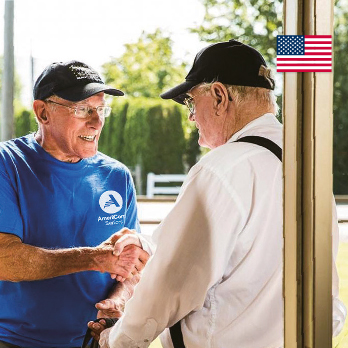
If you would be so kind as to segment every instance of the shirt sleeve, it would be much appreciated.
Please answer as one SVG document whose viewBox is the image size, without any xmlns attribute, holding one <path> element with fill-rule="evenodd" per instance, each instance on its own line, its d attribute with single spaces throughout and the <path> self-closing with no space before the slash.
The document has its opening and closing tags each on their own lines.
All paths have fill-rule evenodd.
<svg viewBox="0 0 348 348">
<path fill-rule="evenodd" d="M 139 233 L 138 237 L 142 245 L 143 250 L 145 250 L 149 255 L 153 254 L 156 248 L 152 240 L 151 236 L 140 235 L 141 231 L 140 224 L 138 218 L 137 206 L 136 197 L 136 192 L 133 180 L 131 174 L 127 171 L 128 176 L 127 177 L 127 182 L 128 186 L 127 193 L 127 209 L 126 214 L 125 227 L 131 229 L 135 229 Z"/>
<path fill-rule="evenodd" d="M 18 195 L 15 189 L 15 183 L 11 179 L 8 172 L 6 170 L 2 159 L 0 156 L 0 232 L 9 233 L 16 235 L 23 240 L 23 224 L 22 217 L 20 211 L 18 199 Z"/>
<path fill-rule="evenodd" d="M 139 234 L 140 232 L 140 226 L 138 218 L 137 206 L 136 201 L 136 192 L 133 181 L 132 177 L 128 170 L 127 170 L 126 174 L 127 180 L 127 207 L 125 219 L 125 227 L 129 228 L 130 229 L 135 229 Z"/>
<path fill-rule="evenodd" d="M 238 206 L 233 199 L 233 194 L 215 174 L 209 170 L 200 168 L 193 173 L 188 175 L 181 192 L 174 207 L 155 232 L 154 239 L 157 244 L 157 251 L 145 267 L 141 282 L 137 285 L 133 297 L 127 302 L 124 315 L 110 332 L 109 341 L 110 347 L 146 347 L 167 327 L 171 326 L 191 312 L 202 308 L 208 291 L 215 284 L 222 281 L 230 256 L 234 249 L 238 233 L 243 229 L 244 220 Z M 229 219 L 224 218 L 229 215 Z"/>
<path fill-rule="evenodd" d="M 339 234 L 337 214 L 335 202 L 334 197 L 333 200 L 332 223 L 332 244 L 333 250 L 332 273 L 332 281 L 333 317 L 333 336 L 337 336 L 343 328 L 347 312 L 346 308 L 342 301 L 339 298 L 339 279 L 336 264 L 336 260 L 338 252 L 339 240 Z"/>
</svg>

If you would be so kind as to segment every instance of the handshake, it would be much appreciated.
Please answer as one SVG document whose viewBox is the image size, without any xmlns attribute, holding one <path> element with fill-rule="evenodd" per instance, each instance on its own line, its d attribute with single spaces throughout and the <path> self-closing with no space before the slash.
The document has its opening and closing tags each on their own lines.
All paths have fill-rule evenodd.
<svg viewBox="0 0 348 348">
<path fill-rule="evenodd" d="M 138 237 L 136 232 L 123 227 L 122 230 L 114 234 L 95 248 L 93 248 L 95 253 L 93 270 L 110 273 L 111 277 L 116 280 L 122 282 L 126 279 L 130 279 L 144 268 L 150 256 L 147 252 L 142 249 L 142 245 Z"/>
<path fill-rule="evenodd" d="M 105 318 L 120 318 L 123 313 L 125 303 L 132 295 L 135 285 L 139 280 L 138 274 L 145 266 L 150 256 L 147 252 L 142 249 L 142 245 L 136 232 L 123 227 L 122 230 L 114 234 L 109 238 L 94 249 L 99 250 L 99 254 L 96 256 L 97 266 L 96 270 L 103 272 L 109 272 L 112 278 L 122 282 L 126 279 L 132 279 L 129 283 L 120 285 L 111 298 L 98 302 L 95 306 L 98 310 L 97 318 L 101 321 L 97 322 L 90 321 L 88 325 L 91 337 L 99 341 L 101 333 L 105 330 L 106 326 Z"/>
</svg>

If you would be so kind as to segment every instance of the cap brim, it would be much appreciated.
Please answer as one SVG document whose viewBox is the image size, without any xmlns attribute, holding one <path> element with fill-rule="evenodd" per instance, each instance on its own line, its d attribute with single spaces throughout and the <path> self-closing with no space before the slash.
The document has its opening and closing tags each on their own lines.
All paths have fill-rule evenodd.
<svg viewBox="0 0 348 348">
<path fill-rule="evenodd" d="M 166 99 L 172 99 L 177 102 L 181 104 L 184 104 L 184 99 L 187 98 L 187 92 L 193 88 L 195 86 L 199 84 L 199 82 L 190 80 L 192 81 L 186 81 L 169 90 L 168 91 L 161 94 L 161 98 Z"/>
<path fill-rule="evenodd" d="M 103 92 L 110 95 L 117 96 L 123 96 L 124 94 L 122 91 L 101 83 L 97 83 L 93 82 L 86 85 L 81 86 L 77 86 L 71 87 L 67 89 L 55 92 L 57 96 L 66 100 L 72 101 L 74 102 L 83 100 L 88 98 L 98 93 Z"/>
</svg>

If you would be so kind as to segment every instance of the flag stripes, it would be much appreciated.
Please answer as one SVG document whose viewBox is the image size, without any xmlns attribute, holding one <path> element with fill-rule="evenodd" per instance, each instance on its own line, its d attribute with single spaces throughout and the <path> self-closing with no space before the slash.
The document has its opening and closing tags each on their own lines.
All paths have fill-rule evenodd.
<svg viewBox="0 0 348 348">
<path fill-rule="evenodd" d="M 277 35 L 277 72 L 332 72 L 332 35 Z"/>
</svg>

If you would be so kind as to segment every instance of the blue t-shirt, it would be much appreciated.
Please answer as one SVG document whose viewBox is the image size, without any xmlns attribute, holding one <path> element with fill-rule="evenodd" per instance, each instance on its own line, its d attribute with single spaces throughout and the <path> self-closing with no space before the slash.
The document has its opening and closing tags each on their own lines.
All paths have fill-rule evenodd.
<svg viewBox="0 0 348 348">
<path fill-rule="evenodd" d="M 36 142 L 33 135 L 29 135 L 0 144 L 0 232 L 10 233 L 19 237 L 24 243 L 50 249 L 98 245 L 123 227 L 139 230 L 134 185 L 128 169 L 121 163 L 100 153 L 77 163 L 66 163 L 53 158 Z M 15 283 L 0 280 L 0 340 L 25 347 L 79 347 L 87 328 L 86 323 L 96 317 L 95 303 L 106 298 L 110 289 L 115 282 L 108 273 L 86 271 L 45 280 Z"/>
</svg>

